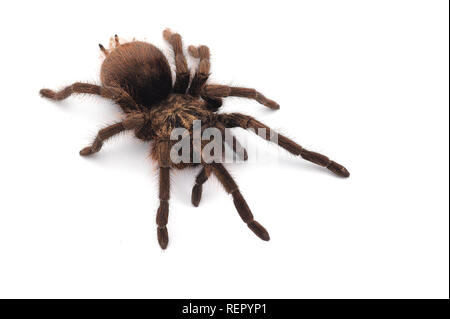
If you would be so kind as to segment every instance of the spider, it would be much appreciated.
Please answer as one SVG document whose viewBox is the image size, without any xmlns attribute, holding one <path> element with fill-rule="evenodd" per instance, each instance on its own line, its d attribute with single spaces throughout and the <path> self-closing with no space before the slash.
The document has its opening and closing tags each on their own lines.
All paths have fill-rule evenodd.
<svg viewBox="0 0 450 319">
<path fill-rule="evenodd" d="M 156 214 L 157 238 L 161 248 L 166 250 L 169 240 L 167 228 L 169 209 L 170 185 L 170 170 L 196 166 L 202 166 L 196 178 L 191 197 L 192 204 L 197 207 L 201 200 L 202 186 L 212 174 L 216 177 L 233 199 L 237 212 L 250 229 L 262 240 L 268 241 L 270 237 L 265 228 L 255 220 L 235 181 L 220 161 L 193 163 L 175 163 L 171 160 L 170 151 L 175 142 L 169 138 L 172 130 L 178 127 L 186 128 L 191 135 L 194 120 L 201 120 L 203 127 L 214 127 L 222 131 L 229 128 L 239 127 L 245 129 L 265 129 L 271 131 L 269 127 L 250 116 L 238 113 L 216 113 L 221 106 L 223 98 L 232 96 L 252 99 L 273 110 L 279 109 L 279 105 L 254 89 L 249 88 L 211 84 L 206 84 L 210 73 L 210 49 L 204 45 L 187 47 L 189 54 L 198 61 L 198 65 L 192 77 L 184 54 L 181 36 L 167 29 L 162 34 L 173 50 L 175 63 L 175 80 L 173 84 L 171 70 L 167 58 L 160 50 L 150 43 L 135 40 L 121 44 L 117 35 L 112 38 L 109 49 L 99 44 L 101 50 L 105 56 L 100 73 L 101 85 L 77 82 L 56 92 L 49 89 L 40 89 L 40 96 L 54 100 L 62 100 L 74 93 L 94 94 L 110 99 L 119 105 L 124 114 L 121 121 L 101 129 L 91 145 L 82 149 L 79 155 L 88 156 L 100 151 L 104 142 L 111 137 L 126 130 L 131 130 L 138 139 L 153 142 L 150 153 L 153 160 L 157 162 L 159 173 L 159 207 Z M 278 134 L 278 145 L 289 152 L 306 160 L 324 167 L 341 177 L 348 177 L 349 173 L 345 167 L 318 153 L 307 150 L 285 136 Z M 232 145 L 235 152 L 239 144 L 234 136 Z M 270 134 L 266 134 L 263 138 L 270 140 Z"/>
</svg>

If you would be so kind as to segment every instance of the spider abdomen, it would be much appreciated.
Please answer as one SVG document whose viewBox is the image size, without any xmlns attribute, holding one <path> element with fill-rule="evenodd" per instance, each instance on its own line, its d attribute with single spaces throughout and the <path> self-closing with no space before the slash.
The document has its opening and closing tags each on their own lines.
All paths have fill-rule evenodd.
<svg viewBox="0 0 450 319">
<path fill-rule="evenodd" d="M 166 98 L 170 93 L 172 89 L 172 77 L 170 67 L 166 57 L 159 49 L 149 43 L 139 41 L 135 41 L 120 45 L 109 53 L 102 64 L 100 77 L 103 85 L 108 86 L 120 87 L 130 94 L 137 104 L 150 108 L 155 104 Z"/>
</svg>

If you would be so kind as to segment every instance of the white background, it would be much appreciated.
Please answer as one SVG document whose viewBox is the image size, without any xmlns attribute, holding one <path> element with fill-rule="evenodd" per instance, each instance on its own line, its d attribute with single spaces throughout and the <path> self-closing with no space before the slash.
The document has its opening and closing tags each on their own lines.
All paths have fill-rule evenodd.
<svg viewBox="0 0 450 319">
<path fill-rule="evenodd" d="M 2 2 L 0 10 L 1 43 L 0 76 L 1 97 L 0 236 L 0 297 L 209 298 L 449 298 L 448 134 L 449 130 L 448 1 L 257 1 L 150 1 Z M 135 140 L 130 133 L 109 141 L 98 155 L 82 159 L 77 152 L 91 142 L 98 129 L 120 117 L 119 108 L 99 97 L 75 96 L 57 104 L 39 97 L 38 92 L 42 87 L 59 88 L 77 81 L 97 82 L 101 59 L 97 44 L 104 43 L 116 32 L 123 38 L 146 39 L 171 54 L 160 33 L 168 26 L 182 34 L 185 44 L 208 44 L 212 53 L 212 75 L 209 82 L 254 87 L 280 103 L 281 110 L 273 112 L 254 102 L 235 98 L 227 100 L 221 111 L 239 111 L 254 116 L 291 137 L 305 147 L 323 153 L 346 166 L 352 174 L 349 179 L 337 178 L 326 170 L 290 155 L 244 132 L 238 134 L 268 150 L 264 162 L 228 165 L 257 219 L 270 231 L 271 242 L 260 241 L 243 223 L 236 212 L 231 199 L 213 177 L 206 183 L 200 208 L 191 207 L 190 200 L 196 169 L 172 173 L 172 194 L 169 223 L 170 245 L 162 252 L 156 241 L 157 177 L 155 164 L 148 158 L 150 145 Z"/>
</svg>

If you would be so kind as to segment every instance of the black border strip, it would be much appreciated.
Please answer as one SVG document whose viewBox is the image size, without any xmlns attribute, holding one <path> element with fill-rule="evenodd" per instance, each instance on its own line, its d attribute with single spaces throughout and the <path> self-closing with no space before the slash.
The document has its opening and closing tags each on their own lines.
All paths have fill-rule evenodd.
<svg viewBox="0 0 450 319">
<path fill-rule="evenodd" d="M 427 300 L 408 299 L 388 300 L 384 299 L 374 300 L 334 300 L 330 299 L 326 300 L 269 299 L 175 299 L 171 300 L 163 299 L 131 299 L 127 300 L 111 299 L 60 299 L 56 300 L 44 299 L 34 299 L 12 300 L 5 299 L 0 301 L 0 309 L 10 308 L 16 316 L 26 312 L 36 315 L 52 315 L 59 316 L 68 314 L 82 316 L 95 314 L 108 315 L 122 315 L 128 317 L 133 314 L 142 317 L 158 314 L 170 316 L 170 318 L 269 318 L 282 315 L 294 315 L 301 316 L 307 314 L 318 316 L 334 316 L 356 317 L 360 318 L 367 315 L 384 317 L 396 313 L 403 316 L 409 314 L 416 316 L 421 315 L 428 317 L 435 313 L 439 317 L 443 317 L 448 311 L 450 303 L 448 299 L 437 300 L 433 299 Z M 205 311 L 211 306 L 216 307 L 213 316 Z M 195 309 L 200 310 L 194 306 L 203 306 L 204 313 L 195 313 Z M 253 306 L 251 312 L 247 306 L 240 305 L 266 305 L 258 307 Z M 190 313 L 183 313 L 183 310 L 190 310 Z M 232 312 L 227 311 L 227 307 L 234 310 Z"/>
</svg>

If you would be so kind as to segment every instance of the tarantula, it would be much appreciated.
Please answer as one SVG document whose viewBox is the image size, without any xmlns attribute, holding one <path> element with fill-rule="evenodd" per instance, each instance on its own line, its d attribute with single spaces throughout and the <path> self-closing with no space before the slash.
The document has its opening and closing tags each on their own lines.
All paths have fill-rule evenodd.
<svg viewBox="0 0 450 319">
<path fill-rule="evenodd" d="M 178 127 L 186 128 L 191 135 L 194 120 L 201 120 L 202 128 L 214 127 L 223 132 L 227 128 L 239 127 L 245 129 L 265 129 L 269 132 L 270 128 L 250 116 L 238 113 L 215 113 L 222 106 L 222 98 L 234 96 L 252 99 L 273 110 L 279 109 L 279 105 L 254 89 L 206 83 L 210 74 L 210 52 L 207 46 L 189 46 L 188 53 L 199 61 L 192 79 L 183 50 L 181 35 L 166 29 L 162 35 L 173 49 L 176 71 L 176 76 L 173 84 L 171 69 L 165 55 L 152 44 L 134 40 L 127 43 L 120 43 L 116 34 L 112 40 L 109 49 L 99 45 L 105 56 L 100 73 L 101 85 L 77 82 L 57 92 L 46 88 L 40 91 L 41 96 L 54 100 L 62 100 L 74 93 L 94 94 L 110 99 L 120 106 L 125 115 L 121 121 L 101 129 L 91 145 L 82 149 L 80 155 L 87 156 L 98 152 L 107 139 L 123 131 L 132 130 L 137 138 L 146 141 L 152 141 L 151 156 L 158 164 L 159 172 L 159 198 L 160 202 L 156 217 L 158 242 L 163 250 L 167 247 L 169 239 L 166 225 L 168 221 L 170 189 L 170 170 L 202 165 L 202 167 L 196 178 L 192 191 L 191 201 L 194 206 L 198 206 L 202 196 L 202 186 L 211 174 L 215 175 L 228 193 L 232 195 L 235 207 L 241 218 L 256 235 L 267 242 L 270 238 L 265 228 L 255 220 L 235 181 L 220 161 L 193 163 L 175 163 L 171 161 L 170 152 L 175 142 L 169 138 L 172 130 Z M 348 177 L 349 173 L 346 168 L 323 155 L 305 149 L 285 136 L 278 134 L 278 145 L 295 155 L 326 168 L 341 177 Z M 235 152 L 239 144 L 234 136 L 232 145 Z M 264 137 L 269 140 L 269 133 Z"/>
</svg>

